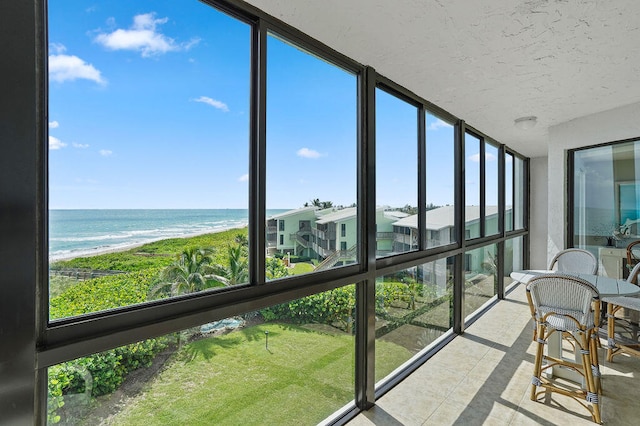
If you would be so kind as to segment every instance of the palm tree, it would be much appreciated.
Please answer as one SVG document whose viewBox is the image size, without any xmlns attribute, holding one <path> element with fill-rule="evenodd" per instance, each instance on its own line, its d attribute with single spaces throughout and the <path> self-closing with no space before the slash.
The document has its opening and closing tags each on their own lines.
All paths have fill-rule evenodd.
<svg viewBox="0 0 640 426">
<path fill-rule="evenodd" d="M 207 278 L 207 274 L 212 271 L 213 253 L 213 249 L 209 248 L 185 248 L 174 262 L 165 268 L 160 275 L 160 283 L 153 287 L 149 293 L 153 296 L 164 293 L 172 296 L 196 292 L 211 287 L 208 283 Z"/>
<path fill-rule="evenodd" d="M 230 245 L 228 248 L 228 265 L 224 265 L 218 264 L 212 265 L 212 274 L 207 276 L 226 285 L 234 285 L 248 282 L 249 275 L 248 262 L 247 257 L 245 252 L 246 248 L 239 244 L 235 245 Z"/>
<path fill-rule="evenodd" d="M 323 209 L 325 209 L 333 207 L 333 202 L 331 201 L 322 201 L 318 198 L 311 200 L 311 205 Z M 305 207 L 306 207 L 310 204 L 309 203 L 305 203 Z"/>
<path fill-rule="evenodd" d="M 289 272 L 284 262 L 280 259 L 274 258 L 267 258 L 265 262 L 265 270 L 267 279 L 273 279 L 285 277 L 289 275 Z"/>
<path fill-rule="evenodd" d="M 242 233 L 238 233 L 234 238 L 234 241 L 238 244 L 242 246 L 248 247 L 248 236 Z"/>
</svg>

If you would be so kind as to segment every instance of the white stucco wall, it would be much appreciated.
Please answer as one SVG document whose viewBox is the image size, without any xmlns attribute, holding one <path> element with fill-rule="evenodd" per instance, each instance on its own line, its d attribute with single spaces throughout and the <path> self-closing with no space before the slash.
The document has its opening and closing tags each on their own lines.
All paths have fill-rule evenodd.
<svg viewBox="0 0 640 426">
<path fill-rule="evenodd" d="M 547 264 L 556 253 L 565 247 L 565 223 L 567 204 L 566 194 L 567 190 L 566 173 L 565 169 L 568 149 L 599 144 L 632 138 L 640 137 L 640 103 L 634 104 L 579 118 L 549 128 L 548 161 L 548 204 L 547 215 L 548 219 L 547 248 Z M 534 214 L 540 214 L 534 210 L 532 214 L 532 223 Z M 532 167 L 532 182 L 535 173 Z M 532 267 L 535 267 L 532 256 Z"/>
<path fill-rule="evenodd" d="M 547 236 L 548 222 L 547 218 L 548 206 L 547 198 L 548 186 L 548 157 L 530 158 L 530 196 L 531 208 L 530 231 L 530 267 L 533 269 L 544 269 L 548 266 L 547 257 Z"/>
</svg>

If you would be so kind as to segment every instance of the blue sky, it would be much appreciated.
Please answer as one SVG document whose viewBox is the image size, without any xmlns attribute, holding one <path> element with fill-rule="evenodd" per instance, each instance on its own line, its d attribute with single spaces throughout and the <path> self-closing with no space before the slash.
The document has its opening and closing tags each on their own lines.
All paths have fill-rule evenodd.
<svg viewBox="0 0 640 426">
<path fill-rule="evenodd" d="M 175 1 L 98 2 L 50 0 L 49 5 L 49 167 L 50 208 L 246 208 L 248 204 L 250 26 L 197 1 Z M 301 51 L 273 36 L 268 39 L 267 81 L 267 208 L 296 208 L 315 198 L 345 205 L 356 202 L 356 76 Z M 416 205 L 416 108 L 378 90 L 377 129 L 378 150 L 377 179 L 379 205 Z M 430 115 L 427 119 L 428 158 L 428 201 L 438 205 L 453 202 L 452 127 Z M 469 153 L 467 165 L 478 164 L 477 152 Z M 478 185 L 470 175 L 466 185 Z M 498 165 L 487 153 L 488 164 Z"/>
</svg>

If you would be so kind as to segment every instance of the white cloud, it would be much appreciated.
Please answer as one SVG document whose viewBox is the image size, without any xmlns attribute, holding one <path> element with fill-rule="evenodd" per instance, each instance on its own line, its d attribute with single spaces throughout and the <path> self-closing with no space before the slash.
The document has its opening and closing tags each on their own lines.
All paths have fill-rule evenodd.
<svg viewBox="0 0 640 426">
<path fill-rule="evenodd" d="M 58 54 L 49 56 L 49 75 L 50 79 L 57 82 L 72 81 L 79 79 L 85 79 L 93 81 L 99 84 L 106 84 L 106 81 L 101 77 L 101 72 L 92 65 L 87 63 L 78 57 L 73 55 Z"/>
<path fill-rule="evenodd" d="M 308 158 L 315 159 L 320 157 L 323 156 L 323 155 L 316 151 L 305 147 L 297 151 L 297 155 L 304 158 Z"/>
<path fill-rule="evenodd" d="M 99 151 L 100 155 L 104 156 L 108 156 L 112 155 L 113 152 L 110 150 L 103 149 Z"/>
<path fill-rule="evenodd" d="M 49 128 L 57 128 L 59 127 L 59 123 L 56 121 L 51 121 L 53 122 L 49 122 Z"/>
<path fill-rule="evenodd" d="M 110 33 L 101 33 L 95 39 L 96 42 L 111 50 L 129 50 L 141 52 L 141 57 L 150 57 L 166 53 L 171 51 L 188 50 L 200 41 L 197 37 L 185 43 L 178 43 L 173 39 L 163 34 L 159 31 L 158 26 L 168 22 L 168 17 L 156 19 L 154 12 L 134 16 L 132 26 L 128 29 L 117 29 Z M 111 20 L 108 22 L 115 22 Z"/>
<path fill-rule="evenodd" d="M 468 157 L 470 161 L 478 163 L 480 159 L 480 154 L 478 153 L 471 155 Z M 487 162 L 496 160 L 496 156 L 490 153 L 485 153 L 485 159 Z"/>
<path fill-rule="evenodd" d="M 58 43 L 50 43 L 49 46 L 49 51 L 57 54 L 61 54 L 65 52 L 66 51 L 66 47 L 62 44 Z"/>
<path fill-rule="evenodd" d="M 194 102 L 198 102 L 207 104 L 221 110 L 225 112 L 228 112 L 229 110 L 228 106 L 223 102 L 214 99 L 209 97 L 203 96 L 198 97 L 200 98 L 194 99 L 193 100 Z"/>
<path fill-rule="evenodd" d="M 75 148 L 84 149 L 89 147 L 89 144 L 81 144 L 73 142 L 72 145 Z"/>
<path fill-rule="evenodd" d="M 452 127 L 452 125 L 440 119 L 435 120 L 437 121 L 431 123 L 428 127 L 428 130 L 437 130 L 440 128 L 448 128 Z"/>
<path fill-rule="evenodd" d="M 240 182 L 247 182 L 249 179 L 249 175 L 247 174 L 245 174 L 241 176 L 238 178 L 239 183 Z"/>
<path fill-rule="evenodd" d="M 61 140 L 55 137 L 51 136 L 49 136 L 49 150 L 58 150 L 66 146 L 67 146 L 67 144 L 62 142 Z"/>
</svg>

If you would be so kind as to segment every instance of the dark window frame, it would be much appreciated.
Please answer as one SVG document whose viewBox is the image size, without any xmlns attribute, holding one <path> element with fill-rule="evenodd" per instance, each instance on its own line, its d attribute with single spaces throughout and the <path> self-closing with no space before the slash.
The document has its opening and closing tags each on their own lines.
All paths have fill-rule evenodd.
<svg viewBox="0 0 640 426">
<path fill-rule="evenodd" d="M 371 94 L 378 81 L 383 81 L 419 104 L 421 113 L 427 110 L 456 123 L 456 199 L 458 235 L 463 231 L 460 210 L 464 204 L 464 195 L 460 193 L 463 181 L 461 136 L 468 127 L 463 121 L 376 73 L 373 69 L 357 63 L 261 11 L 242 2 L 202 0 L 252 25 L 252 80 L 250 198 L 250 251 L 252 258 L 251 283 L 233 290 L 155 302 L 48 323 L 47 175 L 46 2 L 41 0 L 25 1 L 11 6 L 11 16 L 21 19 L 0 18 L 7 26 L 9 56 L 19 58 L 9 73 L 17 80 L 16 89 L 2 105 L 3 117 L 16 128 L 0 128 L 0 139 L 21 141 L 4 147 L 0 170 L 3 197 L 9 204 L 0 228 L 7 237 L 0 242 L 0 248 L 9 255 L 0 259 L 3 270 L 12 271 L 0 289 L 9 309 L 0 311 L 0 322 L 9 325 L 11 345 L 0 345 L 26 348 L 19 351 L 0 350 L 13 368 L 3 371 L 3 378 L 17 384 L 0 396 L 0 412 L 10 412 L 27 423 L 43 423 L 46 418 L 46 368 L 60 362 L 267 306 L 271 304 L 306 296 L 355 282 L 358 302 L 355 407 L 344 414 L 352 415 L 374 403 L 376 398 L 412 371 L 408 368 L 375 390 L 372 375 L 374 360 L 368 346 L 373 331 L 366 324 L 372 317 L 374 303 L 373 292 L 376 277 L 445 257 L 462 257 L 467 250 L 494 243 L 502 245 L 506 236 L 502 233 L 487 240 L 469 241 L 462 240 L 448 246 L 425 250 L 423 237 L 419 251 L 379 260 L 375 260 L 375 204 L 366 192 L 375 186 L 375 172 L 368 166 L 375 157 L 375 139 L 372 134 L 375 99 Z M 360 122 L 359 126 L 358 231 L 361 243 L 360 263 L 317 274 L 280 280 L 264 285 L 265 212 L 264 208 L 265 90 L 266 31 L 272 31 L 298 44 L 318 56 L 358 74 Z M 454 331 L 459 333 L 465 327 L 461 316 L 461 296 L 454 296 Z M 529 219 L 528 202 L 525 198 L 523 229 L 510 232 L 509 237 L 523 235 L 527 249 Z M 456 292 L 462 284 L 462 264 L 456 260 Z M 525 188 L 528 192 L 529 161 L 523 158 Z M 22 317 L 34 319 L 16 323 L 18 306 Z M 424 165 L 424 155 L 420 154 L 420 174 Z M 422 361 L 431 356 L 425 352 Z"/>
</svg>

